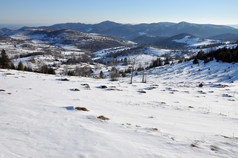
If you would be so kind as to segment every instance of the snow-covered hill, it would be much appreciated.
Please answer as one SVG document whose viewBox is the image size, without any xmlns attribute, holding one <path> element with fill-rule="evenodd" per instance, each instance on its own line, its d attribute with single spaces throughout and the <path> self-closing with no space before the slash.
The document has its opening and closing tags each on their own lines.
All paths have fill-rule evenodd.
<svg viewBox="0 0 238 158">
<path fill-rule="evenodd" d="M 0 157 L 14 158 L 19 157 L 32 157 L 36 158 L 49 157 L 65 158 L 92 157 L 103 158 L 110 157 L 153 157 L 158 158 L 191 157 L 198 158 L 205 157 L 236 158 L 238 154 L 238 81 L 238 64 L 234 64 L 210 62 L 205 65 L 200 61 L 200 65 L 194 65 L 192 61 L 183 63 L 156 68 L 147 72 L 147 83 L 141 83 L 141 75 L 135 76 L 133 84 L 129 84 L 129 78 L 122 78 L 118 81 L 112 82 L 107 79 L 96 79 L 90 78 L 68 77 L 68 81 L 61 77 L 57 76 L 0 69 Z M 86 107 L 89 112 L 74 110 L 74 107 Z M 102 115 L 110 120 L 101 120 L 96 117 Z M 199 87 L 200 83 L 204 85 Z"/>
<path fill-rule="evenodd" d="M 83 33 L 78 31 L 68 30 L 67 29 L 61 30 L 56 30 L 56 31 L 48 29 L 21 29 L 14 32 L 4 35 L 14 39 L 21 40 L 37 40 L 38 42 L 50 44 L 57 46 L 66 45 L 72 45 L 80 49 L 87 49 L 91 51 L 120 46 L 130 45 L 129 43 L 124 41 L 120 40 L 104 35 L 97 34 L 93 33 Z"/>
<path fill-rule="evenodd" d="M 155 46 L 160 48 L 179 49 L 181 50 L 182 49 L 198 47 L 211 47 L 217 45 L 222 45 L 232 43 L 234 43 L 228 40 L 214 40 L 213 38 L 209 39 L 207 38 L 203 38 L 186 33 L 182 33 L 174 36 L 165 37 L 161 36 L 149 36 L 143 35 L 136 38 L 133 41 L 137 42 L 141 44 L 145 44 Z"/>
<path fill-rule="evenodd" d="M 180 39 L 177 39 L 173 40 L 174 42 L 187 44 L 187 46 L 194 47 L 203 46 L 215 44 L 224 43 L 224 42 L 219 40 L 203 39 L 197 37 L 191 36 L 186 36 Z"/>
</svg>

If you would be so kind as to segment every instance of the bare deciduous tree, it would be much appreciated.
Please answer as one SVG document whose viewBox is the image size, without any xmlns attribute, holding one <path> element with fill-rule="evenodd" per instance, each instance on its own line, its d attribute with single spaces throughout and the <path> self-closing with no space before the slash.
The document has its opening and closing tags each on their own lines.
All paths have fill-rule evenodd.
<svg viewBox="0 0 238 158">
<path fill-rule="evenodd" d="M 130 84 L 134 83 L 133 82 L 133 77 L 135 66 L 136 61 L 135 63 L 136 59 L 136 58 L 133 58 L 131 64 L 131 77 Z"/>
<path fill-rule="evenodd" d="M 147 81 L 146 77 L 147 77 L 145 70 L 143 70 L 142 75 L 142 83 L 146 83 Z"/>
<path fill-rule="evenodd" d="M 91 67 L 87 66 L 83 66 L 85 67 L 76 67 L 75 72 L 76 75 L 86 77 L 90 77 L 92 72 Z"/>
</svg>

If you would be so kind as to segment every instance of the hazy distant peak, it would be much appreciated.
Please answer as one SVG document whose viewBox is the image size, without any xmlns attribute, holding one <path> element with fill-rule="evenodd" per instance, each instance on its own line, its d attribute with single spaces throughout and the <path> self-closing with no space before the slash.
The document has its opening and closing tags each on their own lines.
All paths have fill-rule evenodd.
<svg viewBox="0 0 238 158">
<path fill-rule="evenodd" d="M 108 21 L 104 21 L 97 24 L 120 24 L 112 21 L 106 20 Z"/>
</svg>

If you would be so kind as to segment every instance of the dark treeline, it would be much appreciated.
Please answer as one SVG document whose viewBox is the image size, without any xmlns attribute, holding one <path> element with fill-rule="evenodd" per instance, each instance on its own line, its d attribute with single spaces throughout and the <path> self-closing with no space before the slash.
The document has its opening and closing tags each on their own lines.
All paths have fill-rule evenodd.
<svg viewBox="0 0 238 158">
<path fill-rule="evenodd" d="M 238 46 L 235 48 L 224 48 L 212 51 L 208 53 L 202 52 L 202 51 L 197 54 L 194 58 L 194 60 L 200 59 L 198 60 L 204 60 L 205 64 L 206 63 L 213 60 L 214 59 L 216 59 L 216 61 L 229 62 L 227 63 L 238 62 Z"/>
<path fill-rule="evenodd" d="M 110 53 L 106 55 L 106 57 L 111 58 L 117 58 L 119 56 L 126 56 L 138 54 L 144 53 L 145 48 L 143 46 L 139 46 L 137 47 L 128 49 L 115 52 Z"/>
</svg>

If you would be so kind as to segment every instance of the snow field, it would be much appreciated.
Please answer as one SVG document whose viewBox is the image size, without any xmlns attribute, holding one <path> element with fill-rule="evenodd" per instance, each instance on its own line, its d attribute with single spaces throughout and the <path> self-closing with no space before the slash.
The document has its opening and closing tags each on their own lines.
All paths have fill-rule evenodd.
<svg viewBox="0 0 238 158">
<path fill-rule="evenodd" d="M 237 64 L 227 64 L 212 62 L 205 65 L 193 65 L 189 62 L 174 65 L 160 67 L 148 72 L 147 83 L 140 83 L 142 76 L 135 76 L 133 85 L 129 84 L 129 78 L 123 78 L 116 82 L 112 82 L 107 79 L 100 79 L 69 77 L 69 81 L 61 81 L 61 77 L 57 76 L 0 69 L 0 121 L 0 157 L 76 157 L 165 157 L 230 157 L 235 158 L 238 154 L 238 119 L 238 110 L 237 103 L 238 99 Z M 90 112 L 73 110 L 75 106 L 86 107 Z M 101 115 L 107 117 L 111 120 L 105 121 L 96 118 Z M 208 68 L 212 70 L 213 78 L 209 73 Z M 86 88 L 83 84 L 89 84 L 90 89 Z M 101 85 L 107 85 L 105 89 L 100 88 Z M 197 87 L 202 82 L 204 87 Z M 73 91 L 76 87 L 79 91 Z M 143 90 L 146 93 L 138 93 Z M 227 75 L 233 76 L 228 79 Z"/>
</svg>

